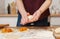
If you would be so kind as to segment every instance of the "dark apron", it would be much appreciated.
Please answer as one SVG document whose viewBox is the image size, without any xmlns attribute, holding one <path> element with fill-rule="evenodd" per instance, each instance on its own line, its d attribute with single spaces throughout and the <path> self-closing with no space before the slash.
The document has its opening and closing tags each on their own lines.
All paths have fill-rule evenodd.
<svg viewBox="0 0 60 39">
<path fill-rule="evenodd" d="M 23 26 L 50 26 L 50 23 L 48 21 L 48 17 L 45 18 L 41 20 L 39 20 L 35 22 L 29 23 L 24 25 L 20 24 L 21 20 L 21 16 L 19 12 L 18 13 L 18 18 L 17 25 L 18 27 Z"/>
</svg>

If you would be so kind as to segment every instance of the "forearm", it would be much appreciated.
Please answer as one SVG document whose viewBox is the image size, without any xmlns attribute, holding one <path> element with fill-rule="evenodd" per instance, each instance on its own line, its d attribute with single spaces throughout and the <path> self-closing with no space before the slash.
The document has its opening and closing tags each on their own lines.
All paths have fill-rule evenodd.
<svg viewBox="0 0 60 39">
<path fill-rule="evenodd" d="M 39 13 L 43 13 L 46 9 L 48 9 L 52 1 L 53 0 L 46 0 L 38 10 L 41 12 Z"/>
<path fill-rule="evenodd" d="M 16 4 L 19 11 L 22 16 L 26 14 L 27 12 L 25 10 L 22 0 L 16 0 Z"/>
</svg>

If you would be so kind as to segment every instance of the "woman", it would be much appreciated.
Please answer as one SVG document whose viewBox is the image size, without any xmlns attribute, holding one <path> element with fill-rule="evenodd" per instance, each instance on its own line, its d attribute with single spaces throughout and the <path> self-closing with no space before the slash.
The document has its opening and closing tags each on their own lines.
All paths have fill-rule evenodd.
<svg viewBox="0 0 60 39">
<path fill-rule="evenodd" d="M 16 0 L 16 2 L 18 9 L 18 21 L 17 26 L 19 26 L 24 25 L 29 26 L 33 25 L 31 26 L 48 26 L 48 16 L 50 15 L 49 8 L 50 5 L 52 0 Z M 29 20 L 27 14 L 28 12 L 31 16 L 32 14 L 32 19 Z"/>
</svg>

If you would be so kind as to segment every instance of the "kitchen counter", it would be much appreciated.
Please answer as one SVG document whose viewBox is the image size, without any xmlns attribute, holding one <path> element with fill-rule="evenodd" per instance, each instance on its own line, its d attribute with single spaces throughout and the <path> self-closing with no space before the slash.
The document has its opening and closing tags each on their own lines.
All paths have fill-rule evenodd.
<svg viewBox="0 0 60 39">
<path fill-rule="evenodd" d="M 15 14 L 0 14 L 0 17 L 17 17 L 19 15 Z"/>
<path fill-rule="evenodd" d="M 33 27 L 29 27 L 27 28 L 34 29 L 41 29 L 48 30 L 54 32 L 54 31 L 55 29 L 60 27 L 60 26 L 56 26 L 48 27 L 35 27 L 31 26 Z M 56 39 L 60 39 L 60 35 L 58 34 L 53 33 L 55 34 L 54 35 Z"/>
<path fill-rule="evenodd" d="M 2 39 L 6 38 L 5 39 L 51 39 L 56 38 L 52 35 L 54 34 L 50 31 L 49 32 L 50 28 L 51 27 L 28 27 L 27 30 L 23 31 L 21 31 L 19 27 L 11 27 L 9 28 L 13 30 L 13 31 L 9 33 L 8 32 L 4 33 L 5 31 L 4 32 L 0 31 L 0 36 L 4 38 Z M 6 26 L 5 29 L 6 31 Z M 9 30 L 8 27 L 7 29 Z M 3 30 L 4 30 L 4 29 L 3 28 Z M 1 34 L 1 32 L 2 32 L 2 33 Z M 13 35 L 12 36 L 12 34 L 13 34 Z M 11 37 L 12 37 L 13 38 L 11 38 Z M 1 39 L 1 38 L 0 37 L 0 39 Z"/>
<path fill-rule="evenodd" d="M 26 26 L 25 27 L 28 27 L 30 29 L 37 29 L 35 30 L 40 29 L 42 29 L 54 32 L 55 29 L 59 27 L 60 27 L 60 26 L 48 27 L 39 27 L 29 26 L 31 27 Z M 60 39 L 60 36 L 59 36 L 56 34 L 53 35 L 57 38 L 55 39 Z M 17 29 L 20 27 L 10 27 L 12 28 L 16 28 L 14 29 L 18 28 Z M 23 27 L 25 26 L 23 26 L 21 26 Z"/>
</svg>

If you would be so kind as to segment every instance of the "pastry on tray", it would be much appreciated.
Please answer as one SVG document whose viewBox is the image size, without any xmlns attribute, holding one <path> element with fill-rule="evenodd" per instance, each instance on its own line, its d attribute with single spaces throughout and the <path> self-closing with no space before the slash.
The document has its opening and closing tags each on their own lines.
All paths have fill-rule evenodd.
<svg viewBox="0 0 60 39">
<path fill-rule="evenodd" d="M 27 31 L 29 29 L 26 27 L 20 27 L 19 30 L 20 32 Z"/>
<path fill-rule="evenodd" d="M 3 28 L 2 31 L 2 33 L 7 33 L 12 32 L 14 31 L 10 28 Z"/>
</svg>

